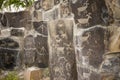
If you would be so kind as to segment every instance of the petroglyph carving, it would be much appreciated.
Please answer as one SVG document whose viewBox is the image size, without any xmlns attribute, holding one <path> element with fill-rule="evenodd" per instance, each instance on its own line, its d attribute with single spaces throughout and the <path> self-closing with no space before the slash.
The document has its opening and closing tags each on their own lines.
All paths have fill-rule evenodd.
<svg viewBox="0 0 120 80">
<path fill-rule="evenodd" d="M 82 12 L 86 10 L 88 7 L 88 3 L 85 3 L 85 5 L 81 7 L 77 8 L 78 12 L 78 15 Z"/>
<path fill-rule="evenodd" d="M 89 19 L 93 18 L 89 15 L 92 13 L 90 13 L 86 15 L 88 17 L 86 18 L 82 18 L 78 19 L 78 22 L 81 24 L 89 24 Z"/>
</svg>

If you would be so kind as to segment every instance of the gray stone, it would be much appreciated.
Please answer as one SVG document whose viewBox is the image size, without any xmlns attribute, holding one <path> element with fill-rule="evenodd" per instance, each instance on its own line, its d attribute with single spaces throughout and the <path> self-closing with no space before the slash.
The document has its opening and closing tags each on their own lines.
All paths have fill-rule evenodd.
<svg viewBox="0 0 120 80">
<path fill-rule="evenodd" d="M 35 48 L 35 46 L 34 37 L 31 35 L 29 35 L 25 37 L 24 40 L 24 48 L 27 49 Z"/>
<path fill-rule="evenodd" d="M 0 39 L 0 48 L 15 49 L 19 48 L 19 43 L 13 40 L 14 39 L 6 38 L 2 38 L 4 39 Z"/>
<path fill-rule="evenodd" d="M 41 67 L 39 65 L 39 64 L 43 64 L 43 66 L 47 67 L 49 63 L 48 64 L 49 60 L 49 54 L 48 49 L 48 45 L 47 41 L 48 43 L 48 38 L 47 37 L 37 36 L 35 39 L 35 46 L 37 51 L 36 58 L 36 62 L 37 66 Z"/>
<path fill-rule="evenodd" d="M 79 0 L 75 3 L 71 3 L 72 12 L 74 13 L 75 22 L 80 24 L 80 27 L 84 27 L 84 28 L 93 26 L 98 24 L 102 24 L 103 22 L 102 17 L 101 19 L 101 14 L 102 12 L 101 7 L 105 7 L 106 6 L 104 0 L 101 0 L 99 3 L 99 0 Z M 86 20 L 84 21 L 82 23 L 82 20 Z"/>
<path fill-rule="evenodd" d="M 111 52 L 113 53 L 108 53 L 104 55 L 104 60 L 101 65 L 100 69 L 101 75 L 104 80 L 119 80 L 120 78 L 120 52 Z"/>
<path fill-rule="evenodd" d="M 24 31 L 21 29 L 12 29 L 11 32 L 11 36 L 23 37 L 24 35 Z"/>
<path fill-rule="evenodd" d="M 18 52 L 17 50 L 12 50 L 0 48 L 0 68 L 5 69 L 14 69 L 17 65 L 17 61 L 16 63 Z"/>
<path fill-rule="evenodd" d="M 81 70 L 79 69 L 84 68 L 85 68 L 89 70 L 90 72 L 87 73 L 88 77 L 87 78 L 87 80 L 96 80 L 99 76 L 99 80 L 100 78 L 101 80 L 100 75 L 98 72 L 99 72 L 99 68 L 103 60 L 103 58 L 102 57 L 105 52 L 105 46 L 104 42 L 105 38 L 106 29 L 105 29 L 101 27 L 96 27 L 98 26 L 88 29 L 82 29 L 78 30 L 78 33 L 76 37 L 76 56 L 78 75 L 78 80 L 82 79 L 80 78 L 86 79 L 86 77 L 83 75 L 82 77 L 80 72 Z M 85 70 L 84 72 L 83 70 L 83 74 L 86 74 Z"/>
<path fill-rule="evenodd" d="M 28 25 L 31 19 L 31 16 L 29 11 L 22 11 L 18 12 L 13 12 L 15 13 L 11 12 L 13 13 L 9 12 L 4 13 L 5 18 L 7 19 L 6 24 L 6 26 L 17 28 L 23 27 L 27 27 L 28 26 L 27 23 Z M 31 27 L 30 25 L 29 27 Z"/>
<path fill-rule="evenodd" d="M 34 29 L 39 33 L 46 36 L 48 35 L 47 27 L 48 29 L 47 24 L 47 22 L 43 21 L 39 21 L 41 22 L 33 22 Z"/>
</svg>

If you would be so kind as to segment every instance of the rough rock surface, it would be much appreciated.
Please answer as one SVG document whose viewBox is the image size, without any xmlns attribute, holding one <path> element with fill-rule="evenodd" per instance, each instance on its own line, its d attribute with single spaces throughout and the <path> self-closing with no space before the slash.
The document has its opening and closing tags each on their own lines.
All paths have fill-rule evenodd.
<svg viewBox="0 0 120 80">
<path fill-rule="evenodd" d="M 75 51 L 73 45 L 73 21 L 71 20 L 63 20 L 59 19 L 61 20 L 52 21 L 50 22 L 49 33 L 50 31 L 49 36 L 49 52 L 50 68 L 51 80 L 77 80 L 76 66 L 75 59 Z"/>
<path fill-rule="evenodd" d="M 10 12 L 0 13 L 0 68 L 5 69 L 10 66 L 14 69 L 15 66 L 28 67 L 35 66 L 43 68 L 50 66 L 51 80 L 115 80 L 120 80 L 119 66 L 120 60 L 119 61 L 120 43 L 120 0 L 37 0 L 34 4 L 30 11 Z"/>
</svg>

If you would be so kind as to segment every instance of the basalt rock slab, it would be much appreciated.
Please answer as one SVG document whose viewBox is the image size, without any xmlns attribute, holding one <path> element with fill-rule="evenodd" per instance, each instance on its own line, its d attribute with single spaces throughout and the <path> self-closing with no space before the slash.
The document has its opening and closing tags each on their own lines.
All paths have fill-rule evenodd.
<svg viewBox="0 0 120 80">
<path fill-rule="evenodd" d="M 44 52 L 42 53 L 44 54 L 48 54 L 48 47 L 47 40 L 48 42 L 47 37 L 43 37 L 38 35 L 35 39 L 35 44 L 36 48 L 39 52 L 40 53 Z"/>
<path fill-rule="evenodd" d="M 76 61 L 77 65 L 78 75 L 78 80 L 84 79 L 87 80 L 101 80 L 101 78 L 99 72 L 99 68 L 103 60 L 103 55 L 105 52 L 105 47 L 106 45 L 104 44 L 105 38 L 106 29 L 101 27 L 94 26 L 93 28 L 83 29 L 78 29 L 78 33 L 74 36 L 76 36 L 75 45 L 76 43 L 76 57 L 77 63 Z M 83 70 L 82 74 L 81 72 L 81 68 L 82 70 L 84 67 L 87 71 L 87 72 Z"/>
<path fill-rule="evenodd" d="M 42 65 L 47 67 L 49 63 L 48 64 L 49 58 L 48 45 L 47 41 L 48 42 L 47 38 L 48 39 L 47 37 L 40 36 L 38 35 L 35 39 L 35 46 L 37 51 L 36 58 L 36 63 L 39 67 L 40 64 L 44 64 Z"/>
<path fill-rule="evenodd" d="M 0 68 L 5 69 L 14 69 L 15 66 L 17 66 L 17 61 L 16 63 L 18 52 L 17 50 L 4 49 L 0 48 Z"/>
<path fill-rule="evenodd" d="M 18 42 L 17 42 L 10 38 L 2 38 L 4 39 L 0 39 L 0 48 L 15 49 L 19 48 L 19 46 Z"/>
<path fill-rule="evenodd" d="M 46 10 L 44 11 L 51 9 L 53 7 L 54 3 L 54 1 L 52 0 L 42 0 L 42 9 Z"/>
<path fill-rule="evenodd" d="M 24 31 L 21 29 L 12 29 L 11 32 L 11 36 L 22 37 L 24 36 Z"/>
<path fill-rule="evenodd" d="M 73 44 L 73 21 L 71 20 L 64 20 L 60 19 L 60 20 L 51 21 L 49 25 L 50 25 L 49 28 L 49 36 L 48 38 L 49 42 L 48 40 L 49 44 L 49 60 L 50 64 L 49 62 L 50 70 L 51 80 L 77 80 L 76 66 L 75 61 L 75 54 Z"/>
<path fill-rule="evenodd" d="M 47 22 L 43 21 L 39 21 L 41 22 L 33 22 L 34 29 L 39 33 L 46 36 L 48 35 L 47 28 Z"/>
<path fill-rule="evenodd" d="M 101 13 L 105 14 L 102 12 L 102 8 L 106 8 L 106 6 L 104 0 L 98 1 L 100 0 L 77 0 L 74 4 L 72 0 L 71 3 L 72 12 L 74 13 L 74 16 L 75 22 L 80 24 L 80 27 L 84 27 L 84 28 L 92 26 L 99 24 L 100 24 L 104 23 L 103 19 L 101 17 Z M 104 16 L 102 17 L 106 17 L 108 16 Z M 106 22 L 107 24 L 107 20 L 105 20 Z"/>
<path fill-rule="evenodd" d="M 120 1 L 118 0 L 105 0 L 106 5 L 108 9 L 109 16 L 115 21 L 115 20 L 119 20 L 120 18 L 120 13 L 119 15 L 120 11 Z"/>
<path fill-rule="evenodd" d="M 5 19 L 4 20 L 7 20 L 5 24 L 7 26 L 17 28 L 23 27 L 27 27 L 31 19 L 31 16 L 29 11 L 21 11 L 19 12 L 13 12 L 15 13 L 8 12 L 4 13 L 5 18 L 4 16 Z M 29 27 L 31 27 L 30 25 Z M 4 22 L 5 21 L 3 21 L 3 22 Z"/>
</svg>

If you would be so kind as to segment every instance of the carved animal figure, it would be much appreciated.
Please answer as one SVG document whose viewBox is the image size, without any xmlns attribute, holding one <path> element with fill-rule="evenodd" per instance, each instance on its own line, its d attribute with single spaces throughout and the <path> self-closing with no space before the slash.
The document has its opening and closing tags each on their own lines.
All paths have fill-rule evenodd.
<svg viewBox="0 0 120 80">
<path fill-rule="evenodd" d="M 86 15 L 88 17 L 86 18 L 82 18 L 78 19 L 78 21 L 81 25 L 84 24 L 88 24 L 89 23 L 89 19 L 93 17 L 90 16 L 90 13 Z"/>
<path fill-rule="evenodd" d="M 88 3 L 85 3 L 85 6 L 77 8 L 78 12 L 78 15 L 82 12 L 86 10 L 88 6 Z"/>
</svg>

